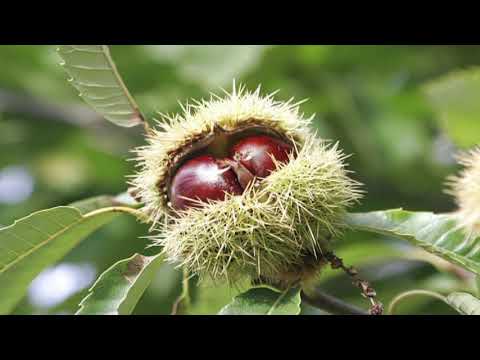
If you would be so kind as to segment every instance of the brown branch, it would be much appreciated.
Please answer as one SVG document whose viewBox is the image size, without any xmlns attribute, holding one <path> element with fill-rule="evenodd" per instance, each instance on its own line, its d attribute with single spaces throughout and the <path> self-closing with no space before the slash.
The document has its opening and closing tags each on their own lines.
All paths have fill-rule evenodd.
<svg viewBox="0 0 480 360">
<path fill-rule="evenodd" d="M 369 311 L 369 315 L 383 315 L 383 304 L 377 300 L 376 296 L 376 292 L 371 286 L 369 282 L 358 277 L 358 271 L 353 267 L 346 267 L 344 264 L 342 259 L 336 256 L 333 252 L 329 252 L 324 255 L 327 260 L 330 264 L 332 269 L 341 269 L 353 280 L 353 284 L 361 290 L 362 296 L 369 300 L 371 305 Z"/>
<path fill-rule="evenodd" d="M 4 89 L 0 89 L 0 112 L 4 112 L 29 116 L 34 118 L 38 118 L 67 123 L 79 126 L 89 126 L 102 121 L 101 117 L 87 107 L 80 105 L 63 105 L 55 104 L 28 94 L 16 92 Z"/>
<path fill-rule="evenodd" d="M 26 93 L 22 93 L 0 88 L 0 114 L 3 112 L 15 115 L 24 116 L 39 121 L 44 121 L 62 123 L 68 124 L 95 131 L 96 135 L 100 136 L 104 133 L 110 134 L 111 130 L 115 126 L 107 121 L 100 115 L 86 105 L 76 104 L 58 104 L 36 96 Z M 117 127 L 116 134 L 121 137 L 123 136 L 126 144 L 130 143 L 135 144 L 135 139 L 143 136 L 143 130 L 139 127 L 135 130 L 128 128 Z"/>
<path fill-rule="evenodd" d="M 318 308 L 327 312 L 334 315 L 369 315 L 367 311 L 345 302 L 328 294 L 324 293 L 317 289 L 313 289 L 315 290 L 310 290 L 308 295 L 304 290 L 301 295 L 303 301 L 312 306 Z"/>
</svg>

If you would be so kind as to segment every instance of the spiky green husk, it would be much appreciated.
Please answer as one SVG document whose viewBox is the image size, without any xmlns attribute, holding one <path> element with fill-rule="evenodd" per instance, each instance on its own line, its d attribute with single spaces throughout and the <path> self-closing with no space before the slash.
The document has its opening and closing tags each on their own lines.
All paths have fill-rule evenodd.
<svg viewBox="0 0 480 360">
<path fill-rule="evenodd" d="M 349 178 L 343 162 L 345 157 L 336 145 L 331 146 L 309 134 L 296 157 L 286 164 L 277 164 L 278 169 L 255 186 L 250 187 L 240 196 L 229 196 L 223 201 L 210 202 L 201 209 L 192 208 L 187 211 L 167 216 L 154 239 L 160 245 L 169 260 L 186 266 L 191 272 L 217 280 L 224 279 L 234 282 L 244 275 L 275 284 L 289 284 L 301 281 L 314 274 L 323 261 L 322 253 L 329 248 L 331 238 L 338 236 L 344 227 L 342 218 L 347 208 L 361 197 L 358 183 Z"/>
<path fill-rule="evenodd" d="M 241 88 L 237 90 L 223 98 L 213 95 L 211 101 L 201 101 L 185 107 L 182 115 L 171 117 L 163 116 L 163 121 L 158 123 L 159 129 L 150 134 L 147 145 L 137 150 L 140 170 L 131 182 L 137 195 L 145 205 L 143 209 L 150 217 L 152 228 L 158 230 L 153 237 L 154 243 L 160 245 L 169 261 L 185 266 L 190 272 L 216 280 L 227 279 L 231 284 L 247 276 L 254 280 L 281 286 L 287 286 L 315 276 L 324 261 L 322 253 L 329 249 L 331 239 L 339 235 L 344 227 L 343 217 L 347 208 L 361 197 L 358 183 L 350 179 L 344 165 L 345 156 L 338 148 L 316 138 L 308 128 L 310 119 L 305 119 L 299 110 L 299 103 L 274 101 L 272 95 L 261 97 L 259 90 L 250 93 Z M 249 187 L 239 196 L 228 195 L 224 201 L 212 201 L 199 208 L 191 208 L 183 212 L 175 212 L 168 204 L 166 184 L 176 164 L 180 163 L 185 150 L 191 149 L 213 134 L 219 127 L 227 132 L 251 126 L 260 126 L 271 130 L 291 141 L 296 148 L 287 164 L 279 163 L 276 170 L 266 178 Z"/>
<path fill-rule="evenodd" d="M 148 145 L 136 149 L 139 170 L 130 183 L 138 196 L 145 205 L 144 210 L 149 215 L 152 222 L 156 223 L 170 211 L 166 192 L 165 183 L 170 170 L 176 161 L 180 149 L 183 149 L 214 132 L 217 125 L 228 131 L 244 126 L 253 125 L 261 125 L 277 131 L 298 144 L 302 144 L 305 138 L 309 133 L 308 126 L 311 119 L 305 119 L 299 110 L 299 103 L 293 103 L 293 99 L 286 102 L 275 101 L 272 94 L 265 97 L 260 96 L 260 87 L 253 93 L 246 91 L 241 87 L 237 90 L 234 84 L 232 93 L 227 93 L 223 99 L 213 94 L 209 101 L 194 102 L 183 107 L 183 114 L 174 116 L 162 115 L 162 119 L 157 122 L 158 129 L 154 130 L 147 138 Z"/>
<path fill-rule="evenodd" d="M 449 188 L 448 193 L 452 194 L 455 198 L 459 209 L 456 214 L 459 223 L 466 231 L 470 236 L 475 237 L 480 235 L 480 146 L 468 152 L 458 155 L 458 162 L 464 166 L 464 168 L 459 175 L 450 177 L 449 182 Z"/>
</svg>

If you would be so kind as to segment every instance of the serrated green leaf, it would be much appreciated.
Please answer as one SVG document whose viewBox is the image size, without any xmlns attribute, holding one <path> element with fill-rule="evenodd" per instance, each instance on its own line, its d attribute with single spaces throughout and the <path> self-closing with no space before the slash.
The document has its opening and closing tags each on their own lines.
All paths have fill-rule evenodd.
<svg viewBox="0 0 480 360">
<path fill-rule="evenodd" d="M 89 293 L 81 302 L 77 315 L 130 315 L 146 289 L 152 280 L 157 270 L 164 260 L 161 255 L 148 257 L 138 254 L 136 254 L 130 258 L 119 261 L 101 275 L 89 291 Z"/>
<path fill-rule="evenodd" d="M 63 206 L 50 209 L 39 211 L 17 221 L 12 225 L 0 229 L 0 314 L 5 314 L 10 312 L 26 292 L 30 283 L 42 270 L 55 263 L 63 257 L 82 240 L 103 225 L 107 224 L 120 213 L 108 208 L 102 209 L 83 215 L 80 210 L 72 206 Z"/>
<path fill-rule="evenodd" d="M 458 312 L 463 315 L 480 315 L 480 300 L 476 298 L 470 294 L 461 292 L 456 292 L 458 293 L 453 293 L 449 295 L 446 299 L 449 304 Z"/>
<path fill-rule="evenodd" d="M 447 214 L 436 214 L 428 212 L 411 212 L 400 209 L 388 210 L 365 213 L 347 214 L 347 222 L 355 229 L 373 232 L 392 236 L 409 241 L 409 242 L 462 267 L 477 274 L 480 274 L 480 238 L 474 239 L 468 239 L 463 232 L 458 226 L 454 218 Z"/>
<path fill-rule="evenodd" d="M 71 77 L 70 82 L 80 93 L 85 102 L 108 120 L 119 126 L 130 127 L 144 123 L 144 118 L 140 111 L 138 106 L 130 94 L 121 77 L 110 54 L 109 46 L 105 45 L 62 45 L 56 49 L 63 61 L 61 64 Z"/>
<path fill-rule="evenodd" d="M 301 301 L 300 294 L 300 289 L 294 288 L 281 292 L 273 288 L 263 286 L 253 288 L 235 297 L 232 302 L 224 307 L 219 313 L 219 315 L 298 315 L 301 310 L 300 305 Z"/>
<path fill-rule="evenodd" d="M 426 89 L 427 96 L 442 125 L 451 137 L 459 146 L 466 147 L 472 146 L 480 142 L 480 68 L 475 68 L 467 70 L 459 71 L 447 75 L 427 84 Z"/>
</svg>

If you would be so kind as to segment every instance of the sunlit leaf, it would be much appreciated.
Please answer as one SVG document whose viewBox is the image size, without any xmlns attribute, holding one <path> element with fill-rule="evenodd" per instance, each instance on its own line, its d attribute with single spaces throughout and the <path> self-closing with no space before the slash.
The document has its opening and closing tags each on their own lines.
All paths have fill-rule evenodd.
<svg viewBox="0 0 480 360">
<path fill-rule="evenodd" d="M 468 239 L 452 217 L 446 214 L 436 214 L 428 212 L 411 212 L 398 209 L 397 210 L 375 211 L 377 212 L 350 214 L 347 217 L 348 223 L 355 229 L 384 234 L 392 236 L 409 241 L 409 242 L 479 275 L 480 273 L 480 238 L 474 239 Z"/>
<path fill-rule="evenodd" d="M 298 315 L 301 311 L 300 306 L 301 300 L 300 295 L 300 291 L 298 288 L 294 288 L 281 292 L 273 288 L 263 286 L 250 289 L 247 291 L 235 297 L 231 303 L 227 305 L 220 311 L 219 315 Z"/>
<path fill-rule="evenodd" d="M 60 260 L 81 241 L 101 226 L 106 224 L 120 213 L 108 208 L 103 209 L 107 205 L 106 201 L 90 203 L 86 202 L 78 209 L 72 206 L 63 206 L 39 211 L 17 221 L 11 225 L 0 229 L 0 314 L 9 313 L 25 294 L 31 281 L 44 269 Z M 94 203 L 103 208 L 82 214 L 82 210 L 95 210 Z"/>
<path fill-rule="evenodd" d="M 471 295 L 467 293 L 458 292 L 450 294 L 447 298 L 447 302 L 461 314 L 466 315 L 480 315 L 480 300 Z"/>
<path fill-rule="evenodd" d="M 224 308 L 226 304 L 230 303 L 234 297 L 240 294 L 242 292 L 238 288 L 229 286 L 228 283 L 217 284 L 213 285 L 207 281 L 203 282 L 199 282 L 195 288 L 195 296 L 192 302 L 192 306 L 188 310 L 188 314 L 197 315 L 203 315 L 216 314 L 220 312 L 220 310 Z M 249 282 L 245 280 L 245 283 L 240 284 L 241 289 L 245 289 L 249 287 Z"/>
<path fill-rule="evenodd" d="M 136 103 L 130 94 L 121 77 L 110 54 L 109 46 L 105 45 L 63 45 L 58 47 L 57 51 L 63 60 L 62 65 L 71 77 L 70 81 L 75 88 L 79 91 L 82 98 L 99 113 L 108 120 L 120 126 L 127 127 L 131 127 L 144 123 L 144 119 Z"/>
<path fill-rule="evenodd" d="M 119 261 L 101 275 L 89 291 L 89 293 L 82 301 L 77 315 L 130 315 L 146 289 L 152 280 L 158 268 L 162 263 L 162 259 L 161 255 L 148 257 L 138 254 L 136 254 L 130 258 Z"/>
</svg>

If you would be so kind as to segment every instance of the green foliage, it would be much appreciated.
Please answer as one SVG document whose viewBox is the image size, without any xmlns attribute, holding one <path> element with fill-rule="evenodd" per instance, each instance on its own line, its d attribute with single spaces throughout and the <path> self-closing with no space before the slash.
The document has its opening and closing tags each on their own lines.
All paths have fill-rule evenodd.
<svg viewBox="0 0 480 360">
<path fill-rule="evenodd" d="M 159 60 L 175 62 L 176 69 L 181 77 L 188 81 L 192 81 L 204 86 L 216 87 L 230 85 L 231 81 L 239 75 L 258 63 L 266 46 L 243 46 L 233 45 L 223 46 L 209 45 L 205 46 L 193 45 L 156 45 L 150 46 L 145 49 L 152 57 Z"/>
<path fill-rule="evenodd" d="M 105 45 L 60 45 L 57 51 L 63 60 L 61 64 L 66 70 L 71 77 L 69 80 L 77 89 L 84 100 L 108 120 L 120 126 L 129 127 L 135 126 L 141 124 L 145 121 L 137 105 L 130 94 L 122 79 L 110 54 L 109 46 Z"/>
<path fill-rule="evenodd" d="M 88 295 L 81 301 L 79 310 L 76 315 L 126 315 L 131 314 L 159 267 L 163 261 L 160 255 L 148 257 L 138 254 L 135 255 L 127 259 L 119 261 L 101 275 L 90 290 Z"/>
<path fill-rule="evenodd" d="M 0 299 L 0 314 L 9 313 L 25 293 L 31 281 L 45 268 L 55 263 L 62 258 L 82 240 L 100 227 L 111 221 L 119 213 L 109 208 L 94 211 L 83 215 L 81 211 L 72 206 L 68 207 L 63 206 L 37 212 L 17 221 L 12 225 L 0 229 L 0 285 L 2 292 Z"/>
<path fill-rule="evenodd" d="M 446 298 L 447 302 L 461 314 L 464 315 L 480 315 L 480 300 L 471 295 L 472 294 L 457 292 L 459 293 L 452 293 Z"/>
<path fill-rule="evenodd" d="M 244 293 L 236 296 L 231 303 L 225 306 L 219 313 L 219 315 L 298 315 L 300 312 L 300 289 L 296 288 L 293 288 L 282 291 L 269 287 L 263 286 L 250 289 Z"/>
<path fill-rule="evenodd" d="M 349 160 L 355 178 L 364 183 L 368 193 L 356 212 L 399 207 L 440 213 L 454 210 L 453 200 L 443 192 L 445 177 L 454 171 L 452 142 L 463 147 L 479 142 L 480 131 L 477 127 L 478 64 L 480 57 L 480 48 L 468 46 L 280 46 L 258 47 L 230 46 L 114 46 L 109 47 L 119 71 L 146 117 L 151 120 L 155 111 L 170 113 L 179 111 L 178 100 L 205 97 L 220 86 L 229 88 L 232 76 L 252 89 L 260 83 L 265 93 L 280 89 L 279 98 L 310 98 L 302 107 L 306 114 L 317 113 L 313 125 L 322 137 L 340 141 L 340 146 L 353 155 Z M 65 69 L 56 65 L 59 59 L 54 46 L 4 46 L 0 47 L 1 68 L 0 75 L 0 179 L 7 168 L 20 167 L 26 170 L 34 182 L 33 192 L 22 201 L 9 203 L 0 201 L 0 228 L 39 209 L 48 209 L 89 197 L 125 191 L 125 176 L 133 172 L 130 149 L 144 143 L 140 128 L 122 129 L 95 116 L 80 100 L 65 80 Z M 395 240 L 391 228 L 385 233 L 349 231 L 335 249 L 346 263 L 358 266 L 362 276 L 372 282 L 381 300 L 386 304 L 399 293 L 409 289 L 421 288 L 446 294 L 472 291 L 472 285 L 449 270 L 435 267 L 427 257 L 418 256 L 417 245 L 423 248 L 426 234 L 409 232 Z M 100 274 L 120 260 L 145 251 L 147 227 L 128 217 L 118 217 L 89 235 L 63 257 L 51 262 L 89 263 Z M 181 277 L 173 268 L 161 266 L 151 284 L 138 303 L 134 313 L 170 313 L 172 304 L 180 293 Z M 74 313 L 85 294 L 83 290 L 65 299 L 62 303 L 46 309 L 34 305 L 30 296 L 19 300 L 26 292 L 28 283 L 9 282 L 10 288 L 20 284 L 23 290 L 15 295 L 5 286 L 0 275 L 0 303 L 7 301 L 13 313 Z M 212 314 L 218 312 L 238 291 L 227 286 L 202 286 L 193 288 L 191 313 Z M 365 307 L 365 301 L 342 273 L 325 268 L 317 283 L 322 289 L 348 302 Z M 447 313 L 446 305 L 419 296 L 402 304 L 402 313 Z M 469 256 L 463 250 L 446 247 L 462 261 Z M 10 102 L 10 96 L 27 95 L 19 102 Z M 305 307 L 301 312 L 319 314 L 315 309 Z M 94 73 L 80 70 L 78 74 Z"/>
<path fill-rule="evenodd" d="M 402 210 L 386 210 L 360 214 L 350 214 L 348 217 L 349 224 L 356 229 L 394 236 L 409 241 L 409 242 L 462 267 L 477 274 L 480 274 L 480 248 L 478 245 L 480 239 L 469 239 L 461 229 L 459 229 L 455 219 L 449 215 L 439 215 L 427 212 L 410 212 Z"/>
<path fill-rule="evenodd" d="M 435 80 L 426 86 L 426 92 L 441 124 L 456 143 L 463 147 L 470 147 L 480 143 L 480 68 L 474 68 L 468 70 L 456 71 L 440 78 Z"/>
</svg>

